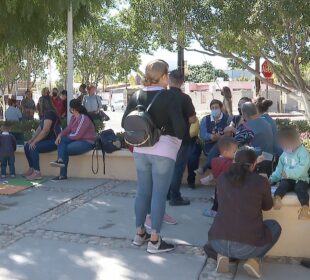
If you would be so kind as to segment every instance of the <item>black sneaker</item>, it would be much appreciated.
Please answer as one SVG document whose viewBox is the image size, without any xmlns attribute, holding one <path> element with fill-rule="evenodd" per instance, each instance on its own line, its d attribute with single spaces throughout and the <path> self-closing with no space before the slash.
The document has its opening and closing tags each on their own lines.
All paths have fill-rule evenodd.
<svg viewBox="0 0 310 280">
<path fill-rule="evenodd" d="M 195 189 L 196 188 L 195 183 L 188 183 L 188 187 L 192 189 Z"/>
<path fill-rule="evenodd" d="M 171 207 L 172 206 L 185 206 L 190 204 L 190 201 L 187 199 L 185 199 L 181 197 L 178 199 L 171 199 L 169 203 Z"/>
<path fill-rule="evenodd" d="M 148 242 L 147 251 L 148 253 L 155 254 L 167 252 L 169 252 L 175 249 L 175 246 L 172 244 L 170 244 L 162 240 L 161 237 L 160 237 L 157 243 L 153 244 L 154 243 L 150 241 Z"/>
<path fill-rule="evenodd" d="M 65 164 L 61 161 L 58 160 L 50 162 L 50 164 L 52 167 L 56 167 L 60 168 L 65 167 Z"/>
<path fill-rule="evenodd" d="M 56 182 L 64 180 L 65 180 L 69 179 L 65 176 L 58 176 L 52 179 L 51 180 L 51 181 Z"/>
</svg>

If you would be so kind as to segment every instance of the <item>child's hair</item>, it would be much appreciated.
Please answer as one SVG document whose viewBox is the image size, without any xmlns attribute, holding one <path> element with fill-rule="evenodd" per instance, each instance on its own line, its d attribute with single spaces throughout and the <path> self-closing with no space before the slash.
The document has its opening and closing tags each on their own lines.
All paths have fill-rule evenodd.
<svg viewBox="0 0 310 280">
<path fill-rule="evenodd" d="M 300 136 L 298 130 L 293 126 L 286 126 L 288 127 L 284 127 L 278 132 L 278 136 L 279 140 L 283 139 L 289 142 L 296 142 L 300 140 Z"/>
<path fill-rule="evenodd" d="M 264 113 L 268 111 L 271 106 L 273 105 L 273 101 L 271 100 L 266 99 L 263 97 L 259 97 L 255 102 L 255 104 L 257 108 L 260 113 Z"/>
<path fill-rule="evenodd" d="M 233 145 L 239 146 L 236 140 L 232 137 L 228 136 L 222 136 L 217 143 L 218 148 L 221 154 L 225 151 L 229 150 Z"/>
<path fill-rule="evenodd" d="M 230 168 L 228 172 L 226 172 L 226 177 L 233 183 L 242 183 L 245 179 L 247 174 L 251 172 L 250 169 L 251 165 L 252 165 L 256 162 L 257 156 L 254 150 L 247 146 L 244 146 L 237 151 L 235 155 L 234 162 Z"/>
<path fill-rule="evenodd" d="M 9 131 L 11 127 L 9 123 L 6 121 L 2 124 L 1 129 L 3 131 Z"/>
<path fill-rule="evenodd" d="M 218 104 L 221 109 L 223 108 L 223 104 L 220 100 L 214 99 L 210 102 L 210 109 L 213 105 Z"/>
</svg>

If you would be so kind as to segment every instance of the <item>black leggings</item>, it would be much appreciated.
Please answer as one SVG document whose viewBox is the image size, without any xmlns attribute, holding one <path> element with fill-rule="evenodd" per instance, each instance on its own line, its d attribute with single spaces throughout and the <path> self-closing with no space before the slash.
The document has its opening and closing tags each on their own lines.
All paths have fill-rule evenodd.
<svg viewBox="0 0 310 280">
<path fill-rule="evenodd" d="M 276 190 L 274 196 L 279 196 L 283 198 L 287 192 L 294 191 L 297 195 L 298 199 L 300 202 L 302 206 L 309 206 L 309 195 L 308 193 L 309 185 L 308 183 L 304 181 L 300 181 L 296 182 L 295 180 L 289 179 L 282 179 L 280 183 L 278 188 Z"/>
</svg>

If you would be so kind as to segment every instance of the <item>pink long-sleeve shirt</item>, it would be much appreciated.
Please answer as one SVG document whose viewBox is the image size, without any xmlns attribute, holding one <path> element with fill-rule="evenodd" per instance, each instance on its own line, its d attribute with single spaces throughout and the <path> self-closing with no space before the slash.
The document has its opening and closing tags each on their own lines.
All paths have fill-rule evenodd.
<svg viewBox="0 0 310 280">
<path fill-rule="evenodd" d="M 92 122 L 89 117 L 83 114 L 82 114 L 78 117 L 72 116 L 70 120 L 69 124 L 62 132 L 62 136 L 65 136 L 73 140 L 79 140 L 86 141 L 92 144 L 94 144 L 96 140 L 96 133 L 95 128 Z"/>
</svg>

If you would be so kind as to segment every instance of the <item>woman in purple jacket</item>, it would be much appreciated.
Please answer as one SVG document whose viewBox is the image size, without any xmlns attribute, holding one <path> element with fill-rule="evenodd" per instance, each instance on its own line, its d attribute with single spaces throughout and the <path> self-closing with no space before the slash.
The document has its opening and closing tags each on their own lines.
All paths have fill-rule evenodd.
<svg viewBox="0 0 310 280">
<path fill-rule="evenodd" d="M 72 116 L 69 125 L 61 133 L 57 138 L 55 142 L 58 147 L 58 159 L 50 164 L 55 167 L 60 167 L 60 175 L 52 180 L 56 181 L 63 180 L 67 180 L 67 169 L 69 160 L 69 156 L 76 155 L 80 155 L 92 150 L 94 148 L 96 137 L 95 125 L 92 119 L 87 112 L 84 106 L 81 105 L 79 101 L 74 99 L 70 101 L 70 109 Z"/>
</svg>

